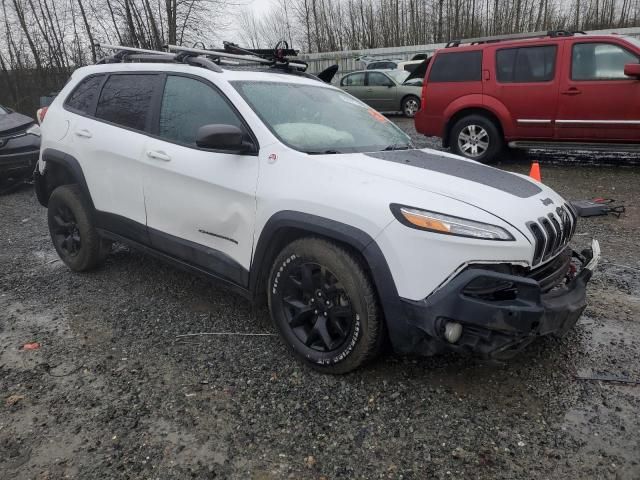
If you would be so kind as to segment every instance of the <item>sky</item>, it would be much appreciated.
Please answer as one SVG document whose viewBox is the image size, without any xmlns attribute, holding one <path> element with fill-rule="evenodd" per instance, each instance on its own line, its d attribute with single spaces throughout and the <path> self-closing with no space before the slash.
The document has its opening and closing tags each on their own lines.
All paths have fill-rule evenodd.
<svg viewBox="0 0 640 480">
<path fill-rule="evenodd" d="M 271 4 L 271 0 L 253 0 L 248 6 L 248 8 L 256 14 L 266 13 L 268 10 Z"/>
</svg>

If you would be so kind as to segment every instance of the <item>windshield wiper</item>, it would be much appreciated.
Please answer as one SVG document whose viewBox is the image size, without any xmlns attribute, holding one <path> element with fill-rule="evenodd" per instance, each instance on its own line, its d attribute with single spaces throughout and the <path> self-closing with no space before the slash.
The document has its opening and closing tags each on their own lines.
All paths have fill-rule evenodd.
<svg viewBox="0 0 640 480">
<path fill-rule="evenodd" d="M 310 155 L 314 155 L 331 154 L 338 154 L 342 153 L 342 152 L 335 150 L 326 150 L 324 151 L 308 151 L 304 152 Z"/>
<path fill-rule="evenodd" d="M 382 150 L 384 151 L 405 150 L 411 149 L 412 145 L 408 144 L 396 144 L 398 143 L 389 145 Z"/>
</svg>

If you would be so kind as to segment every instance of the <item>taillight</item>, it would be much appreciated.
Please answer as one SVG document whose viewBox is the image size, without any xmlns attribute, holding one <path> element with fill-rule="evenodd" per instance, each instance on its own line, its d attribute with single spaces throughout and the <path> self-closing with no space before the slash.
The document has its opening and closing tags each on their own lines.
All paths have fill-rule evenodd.
<svg viewBox="0 0 640 480">
<path fill-rule="evenodd" d="M 48 107 L 43 107 L 39 109 L 38 109 L 36 113 L 36 116 L 39 124 L 43 124 L 42 123 L 48 110 Z"/>
</svg>

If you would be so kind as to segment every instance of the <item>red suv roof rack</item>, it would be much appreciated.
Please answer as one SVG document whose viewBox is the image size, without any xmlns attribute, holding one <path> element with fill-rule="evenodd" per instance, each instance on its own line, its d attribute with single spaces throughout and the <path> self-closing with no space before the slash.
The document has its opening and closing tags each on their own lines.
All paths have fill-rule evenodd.
<svg viewBox="0 0 640 480">
<path fill-rule="evenodd" d="M 454 40 L 451 41 L 446 44 L 445 48 L 457 47 L 464 44 L 474 45 L 488 43 L 492 43 L 502 41 L 517 40 L 521 40 L 534 38 L 553 37 L 551 38 L 571 36 L 575 34 L 586 34 L 586 32 L 580 31 L 556 30 L 550 30 L 552 31 L 529 32 L 514 34 L 510 34 L 482 37 Z"/>
</svg>

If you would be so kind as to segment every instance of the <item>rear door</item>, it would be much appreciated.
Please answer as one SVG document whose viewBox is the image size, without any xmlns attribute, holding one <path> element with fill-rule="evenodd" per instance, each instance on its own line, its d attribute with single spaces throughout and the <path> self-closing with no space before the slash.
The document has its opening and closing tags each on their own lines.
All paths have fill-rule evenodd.
<svg viewBox="0 0 640 480">
<path fill-rule="evenodd" d="M 556 137 L 561 140 L 638 141 L 640 137 L 640 83 L 637 79 L 624 76 L 624 65 L 628 63 L 638 63 L 639 55 L 630 46 L 619 40 L 580 41 L 580 36 L 567 41 L 568 52 L 560 88 L 558 117 L 556 123 Z"/>
<path fill-rule="evenodd" d="M 100 223 L 117 233 L 138 241 L 146 242 L 146 218 L 142 186 L 144 166 L 141 160 L 153 114 L 153 98 L 159 93 L 160 77 L 157 73 L 116 73 L 91 77 L 76 88 L 66 101 L 65 108 L 73 113 L 70 126 L 72 153 L 80 163 L 95 207 L 102 216 Z M 83 89 L 96 93 L 83 96 Z"/>
<path fill-rule="evenodd" d="M 348 75 L 342 78 L 340 84 L 341 88 L 357 98 L 363 100 L 366 95 L 365 72 L 357 72 Z"/>
<path fill-rule="evenodd" d="M 485 60 L 488 72 L 495 72 L 493 81 L 485 81 L 483 93 L 487 104 L 493 96 L 497 103 L 505 106 L 511 115 L 511 125 L 504 125 L 505 131 L 509 137 L 520 139 L 551 138 L 554 133 L 553 124 L 556 114 L 558 99 L 558 72 L 560 68 L 562 43 L 546 43 L 539 45 L 527 45 L 526 47 L 492 48 L 485 51 Z"/>
<path fill-rule="evenodd" d="M 362 100 L 374 108 L 383 111 L 387 111 L 398 110 L 398 102 L 396 101 L 397 93 L 397 86 L 394 81 L 382 72 L 368 72 L 367 75 L 365 96 Z"/>
<path fill-rule="evenodd" d="M 144 195 L 147 212 L 147 223 L 152 246 L 157 249 L 201 268 L 235 284 L 246 286 L 251 256 L 256 205 L 255 196 L 259 166 L 257 154 L 234 154 L 200 148 L 195 141 L 198 128 L 211 124 L 235 125 L 245 131 L 247 139 L 257 145 L 244 121 L 222 92 L 206 80 L 186 75 L 171 74 L 166 76 L 166 82 L 159 103 L 159 112 L 153 135 L 145 144 L 143 155 L 147 166 L 144 178 Z"/>
</svg>

